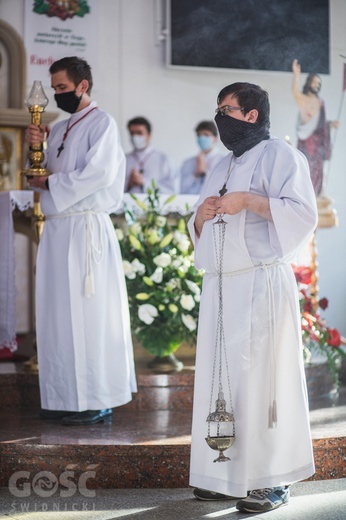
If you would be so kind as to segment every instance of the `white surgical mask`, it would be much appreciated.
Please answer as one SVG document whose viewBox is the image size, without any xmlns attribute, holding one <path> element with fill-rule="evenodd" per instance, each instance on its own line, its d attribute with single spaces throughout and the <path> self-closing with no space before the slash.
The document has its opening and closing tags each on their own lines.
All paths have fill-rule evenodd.
<svg viewBox="0 0 346 520">
<path fill-rule="evenodd" d="M 147 145 L 147 140 L 145 136 L 144 135 L 140 135 L 136 134 L 131 136 L 131 141 L 133 145 L 136 150 L 140 150 L 144 149 Z"/>
</svg>

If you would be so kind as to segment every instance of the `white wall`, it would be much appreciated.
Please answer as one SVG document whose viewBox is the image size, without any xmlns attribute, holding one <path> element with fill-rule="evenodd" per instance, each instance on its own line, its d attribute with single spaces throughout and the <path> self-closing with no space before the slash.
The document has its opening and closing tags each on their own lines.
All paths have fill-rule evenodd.
<svg viewBox="0 0 346 520">
<path fill-rule="evenodd" d="M 94 80 L 94 97 L 102 107 L 112 113 L 118 122 L 125 151 L 130 150 L 126 126 L 127 120 L 136 115 L 146 115 L 153 124 L 153 144 L 169 154 L 177 166 L 186 158 L 197 151 L 193 129 L 199 120 L 214 118 L 217 94 L 222 87 L 235 81 L 249 81 L 259 84 L 268 91 L 271 102 L 272 135 L 283 138 L 288 135 L 295 144 L 295 124 L 297 109 L 291 94 L 292 73 L 286 72 L 248 71 L 232 70 L 199 70 L 166 68 L 164 44 L 159 44 L 157 36 L 160 23 L 161 0 L 99 0 L 100 20 L 99 29 L 99 65 Z M 324 314 L 330 326 L 336 326 L 346 337 L 346 181 L 346 99 L 341 116 L 341 125 L 337 135 L 326 194 L 333 199 L 340 221 L 339 227 L 318 230 L 317 237 L 319 256 L 320 295 L 329 298 L 330 306 Z M 331 10 L 331 74 L 322 76 L 322 96 L 326 103 L 327 117 L 334 120 L 337 116 L 342 86 L 343 60 L 338 54 L 346 55 L 346 0 L 330 0 Z M 0 0 L 0 16 L 17 30 L 19 34 L 23 34 L 23 22 L 24 0 Z M 55 109 L 54 99 L 50 93 L 49 111 Z"/>
</svg>

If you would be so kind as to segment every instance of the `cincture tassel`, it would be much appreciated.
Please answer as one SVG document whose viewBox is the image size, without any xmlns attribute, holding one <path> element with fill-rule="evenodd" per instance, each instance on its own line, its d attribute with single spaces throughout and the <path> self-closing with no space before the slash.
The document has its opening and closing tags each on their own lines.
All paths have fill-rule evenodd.
<svg viewBox="0 0 346 520">
<path fill-rule="evenodd" d="M 271 429 L 276 428 L 277 424 L 277 406 L 275 398 L 272 403 L 272 404 L 269 405 L 268 424 L 268 428 Z"/>
<path fill-rule="evenodd" d="M 95 292 L 94 277 L 93 272 L 91 272 L 86 275 L 84 285 L 84 295 L 86 298 L 90 298 Z"/>
<path fill-rule="evenodd" d="M 268 428 L 271 429 L 276 428 L 278 420 L 277 413 L 276 390 L 276 353 L 275 349 L 276 339 L 276 332 L 275 325 L 276 321 L 275 317 L 274 294 L 271 275 L 267 267 L 265 272 L 266 272 L 268 299 L 269 317 L 268 315 L 269 325 L 270 356 L 270 391 L 268 417 Z"/>
<path fill-rule="evenodd" d="M 86 213 L 86 274 L 84 282 L 84 297 L 89 298 L 95 294 L 95 286 L 93 268 L 93 262 L 100 263 L 102 259 L 103 253 L 102 233 L 100 220 L 99 219 L 99 215 L 96 214 L 97 224 L 98 222 L 100 242 L 99 248 L 95 248 L 93 241 L 94 232 L 93 221 L 92 217 L 95 213 L 91 211 Z M 99 257 L 98 261 L 96 258 L 96 253 Z"/>
</svg>

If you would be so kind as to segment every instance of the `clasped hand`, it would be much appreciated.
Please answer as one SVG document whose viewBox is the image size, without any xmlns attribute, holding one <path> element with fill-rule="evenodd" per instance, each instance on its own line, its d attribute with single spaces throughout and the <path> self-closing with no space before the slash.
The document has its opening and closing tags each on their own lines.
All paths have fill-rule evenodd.
<svg viewBox="0 0 346 520">
<path fill-rule="evenodd" d="M 130 175 L 129 186 L 131 187 L 135 185 L 139 186 L 143 186 L 144 182 L 143 175 L 138 169 L 134 168 L 132 169 L 131 170 Z"/>
<path fill-rule="evenodd" d="M 200 214 L 203 220 L 207 220 L 215 218 L 216 215 L 221 214 L 225 214 L 234 215 L 238 213 L 245 208 L 245 192 L 231 192 L 233 193 L 226 194 L 222 197 L 213 196 L 206 198 L 199 208 Z"/>
</svg>

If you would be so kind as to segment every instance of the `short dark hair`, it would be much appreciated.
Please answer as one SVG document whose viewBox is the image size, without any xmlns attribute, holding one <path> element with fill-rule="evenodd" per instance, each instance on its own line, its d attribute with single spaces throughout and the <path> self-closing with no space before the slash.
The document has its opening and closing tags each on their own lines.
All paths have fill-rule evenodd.
<svg viewBox="0 0 346 520">
<path fill-rule="evenodd" d="M 320 75 L 316 73 L 310 73 L 307 78 L 302 91 L 305 95 L 306 94 L 311 91 L 310 90 L 312 82 L 315 77 L 319 78 L 322 83 L 322 81 Z M 320 87 L 321 89 L 321 85 L 320 83 Z"/>
<path fill-rule="evenodd" d="M 196 133 L 206 130 L 210 132 L 216 137 L 218 136 L 218 133 L 217 128 L 214 122 L 212 121 L 202 121 L 196 126 L 195 131 Z"/>
<path fill-rule="evenodd" d="M 89 84 L 87 94 L 90 94 L 93 85 L 93 81 L 91 72 L 91 68 L 85 60 L 75 56 L 62 58 L 56 61 L 50 66 L 49 71 L 51 75 L 55 74 L 61 71 L 66 71 L 67 76 L 69 80 L 73 82 L 76 87 L 82 80 L 86 79 Z"/>
<path fill-rule="evenodd" d="M 223 88 L 220 92 L 217 98 L 217 103 L 220 104 L 227 95 L 231 94 L 237 98 L 239 104 L 243 109 L 245 115 L 251 110 L 255 108 L 258 112 L 258 117 L 257 121 L 260 125 L 265 124 L 270 125 L 270 106 L 268 93 L 259 86 L 257 85 L 245 82 L 237 82 Z"/>
<path fill-rule="evenodd" d="M 151 123 L 145 118 L 141 116 L 137 116 L 139 117 L 135 117 L 128 121 L 127 127 L 129 131 L 130 130 L 130 126 L 135 125 L 141 125 L 145 126 L 149 134 L 151 134 Z"/>
</svg>

